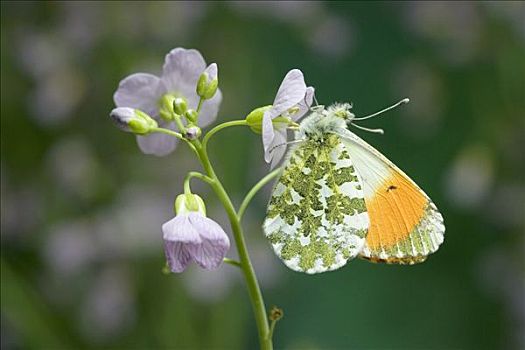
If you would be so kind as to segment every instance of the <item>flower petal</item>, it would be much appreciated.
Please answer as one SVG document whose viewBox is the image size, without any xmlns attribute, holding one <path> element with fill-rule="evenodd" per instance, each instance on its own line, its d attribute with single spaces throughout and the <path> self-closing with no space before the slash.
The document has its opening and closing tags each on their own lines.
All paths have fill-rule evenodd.
<svg viewBox="0 0 525 350">
<path fill-rule="evenodd" d="M 198 123 L 200 127 L 205 127 L 209 125 L 216 119 L 222 99 L 222 94 L 219 88 L 211 99 L 204 101 L 202 107 L 200 111 Z"/>
<path fill-rule="evenodd" d="M 169 52 L 166 56 L 161 79 L 168 92 L 177 93 L 181 93 L 184 97 L 189 98 L 191 94 L 197 95 L 195 91 L 198 79 L 201 73 L 205 70 L 206 66 L 205 62 L 200 52 L 194 49 L 175 48 Z"/>
<path fill-rule="evenodd" d="M 175 148 L 178 141 L 175 137 L 161 133 L 154 133 L 144 136 L 137 136 L 137 142 L 142 152 L 146 154 L 149 154 L 161 157 L 161 156 L 165 156 L 172 152 Z M 167 128 L 172 130 L 176 129 L 174 123 L 167 123 L 162 120 L 159 123 L 159 127 Z"/>
<path fill-rule="evenodd" d="M 291 115 L 292 120 L 296 121 L 300 119 L 302 117 L 309 111 L 310 107 L 312 104 L 315 91 L 314 87 L 309 87 L 306 89 L 306 93 L 303 99 L 297 106 L 300 110 L 296 113 Z"/>
<path fill-rule="evenodd" d="M 262 134 L 263 146 L 265 154 L 265 160 L 266 162 L 270 162 L 270 153 L 269 153 L 271 145 L 275 135 L 271 117 L 270 116 L 269 111 L 264 112 L 262 123 Z"/>
<path fill-rule="evenodd" d="M 166 241 L 174 242 L 178 242 L 186 244 L 200 244 L 202 241 L 199 234 L 198 230 L 195 229 L 189 219 L 189 215 L 177 215 L 172 219 L 162 225 L 163 239 Z M 201 216 L 203 215 L 197 214 Z"/>
<path fill-rule="evenodd" d="M 229 238 L 219 224 L 208 218 L 196 213 L 189 213 L 189 220 L 193 226 L 199 233 L 202 240 L 202 244 L 193 244 L 188 247 L 189 252 L 198 265 L 205 269 L 215 269 L 221 264 L 230 246 Z"/>
<path fill-rule="evenodd" d="M 278 116 L 299 103 L 304 99 L 306 92 L 306 86 L 303 74 L 299 69 L 291 69 L 286 75 L 282 82 L 278 91 L 271 110 L 270 115 L 272 119 Z"/>
<path fill-rule="evenodd" d="M 270 168 L 273 169 L 279 162 L 282 158 L 286 151 L 287 147 L 286 143 L 287 141 L 287 133 L 286 129 L 276 130 L 275 136 L 270 148 L 272 151 L 269 157 L 271 160 L 271 164 Z M 266 158 L 266 153 L 265 156 Z"/>
<path fill-rule="evenodd" d="M 164 245 L 166 258 L 171 271 L 171 272 L 178 273 L 183 272 L 192 260 L 191 255 L 183 243 L 177 242 L 165 241 Z"/>
<path fill-rule="evenodd" d="M 206 73 L 208 76 L 208 81 L 210 81 L 218 77 L 218 68 L 216 63 L 212 63 L 205 69 L 203 73 Z"/>
<path fill-rule="evenodd" d="M 119 86 L 113 97 L 116 107 L 129 107 L 141 110 L 152 116 L 158 115 L 158 111 L 157 102 L 159 98 L 158 92 L 160 79 L 154 75 L 143 73 L 136 73 L 124 78 L 119 84 Z"/>
</svg>

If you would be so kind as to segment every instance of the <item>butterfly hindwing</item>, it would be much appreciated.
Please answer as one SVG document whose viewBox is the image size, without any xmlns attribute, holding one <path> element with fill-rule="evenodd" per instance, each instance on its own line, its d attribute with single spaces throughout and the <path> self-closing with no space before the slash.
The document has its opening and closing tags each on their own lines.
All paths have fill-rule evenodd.
<svg viewBox="0 0 525 350">
<path fill-rule="evenodd" d="M 347 130 L 342 138 L 347 148 L 353 163 L 362 180 L 366 205 L 370 221 L 370 225 L 365 244 L 360 256 L 371 261 L 402 264 L 412 264 L 424 261 L 428 255 L 436 251 L 443 241 L 445 229 L 442 216 L 432 201 L 412 180 L 389 160 L 371 146 L 351 132 Z"/>
<path fill-rule="evenodd" d="M 278 256 L 293 270 L 309 273 L 317 273 L 336 269 L 346 264 L 347 260 L 354 258 L 362 250 L 369 223 L 361 180 L 353 165 L 347 147 L 337 135 L 329 135 L 321 141 L 309 139 L 294 147 L 289 151 L 285 165 L 280 177 L 275 186 L 268 207 L 267 216 L 263 225 L 263 229 Z"/>
</svg>

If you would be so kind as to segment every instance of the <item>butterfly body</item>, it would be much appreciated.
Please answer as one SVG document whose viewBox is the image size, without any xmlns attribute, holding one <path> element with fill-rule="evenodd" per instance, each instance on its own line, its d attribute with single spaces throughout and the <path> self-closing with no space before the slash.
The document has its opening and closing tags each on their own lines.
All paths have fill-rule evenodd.
<svg viewBox="0 0 525 350">
<path fill-rule="evenodd" d="M 376 150 L 347 129 L 347 125 L 354 117 L 350 110 L 350 105 L 343 104 L 315 111 L 302 122 L 295 138 L 304 141 L 289 150 L 281 176 L 274 187 L 263 228 L 277 255 L 293 270 L 309 273 L 316 273 L 333 270 L 345 265 L 347 261 L 358 256 L 377 262 L 411 264 L 423 261 L 427 255 L 435 251 L 443 240 L 443 219 L 434 205 L 412 180 Z"/>
</svg>

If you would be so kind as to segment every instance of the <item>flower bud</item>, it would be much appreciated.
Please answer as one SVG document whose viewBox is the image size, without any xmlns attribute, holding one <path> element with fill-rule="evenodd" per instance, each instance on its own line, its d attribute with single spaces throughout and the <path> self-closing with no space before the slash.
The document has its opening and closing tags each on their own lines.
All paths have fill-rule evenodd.
<svg viewBox="0 0 525 350">
<path fill-rule="evenodd" d="M 212 63 L 214 64 L 209 65 L 200 76 L 197 85 L 196 91 L 199 96 L 204 99 L 208 99 L 212 98 L 215 94 L 217 90 L 218 86 L 218 72 L 217 63 Z"/>
<path fill-rule="evenodd" d="M 157 128 L 158 126 L 157 122 L 148 115 L 140 110 L 127 107 L 119 107 L 111 110 L 110 116 L 115 123 L 120 129 L 125 131 L 130 132 L 137 134 L 146 134 L 150 132 L 152 128 Z"/>
<path fill-rule="evenodd" d="M 262 120 L 265 112 L 271 108 L 273 106 L 270 105 L 261 107 L 255 109 L 251 112 L 248 115 L 245 119 L 252 131 L 256 133 L 261 134 L 262 132 Z"/>
<path fill-rule="evenodd" d="M 181 97 L 178 97 L 173 100 L 173 109 L 175 113 L 179 115 L 183 115 L 186 113 L 187 109 L 187 102 L 185 98 Z"/>
<path fill-rule="evenodd" d="M 171 94 L 166 94 L 161 97 L 159 104 L 160 104 L 159 113 L 162 118 L 167 121 L 170 121 L 174 119 L 174 102 L 176 98 L 176 97 Z"/>
<path fill-rule="evenodd" d="M 176 215 L 187 214 L 190 212 L 199 212 L 201 215 L 206 216 L 206 208 L 204 202 L 201 197 L 195 194 L 191 193 L 185 193 L 177 196 L 174 207 Z"/>
<path fill-rule="evenodd" d="M 200 128 L 196 126 L 191 126 L 186 129 L 185 137 L 190 140 L 194 140 L 200 137 L 202 132 Z"/>
<path fill-rule="evenodd" d="M 193 109 L 190 109 L 186 111 L 184 115 L 188 121 L 194 123 L 196 122 L 198 117 L 198 113 Z"/>
</svg>

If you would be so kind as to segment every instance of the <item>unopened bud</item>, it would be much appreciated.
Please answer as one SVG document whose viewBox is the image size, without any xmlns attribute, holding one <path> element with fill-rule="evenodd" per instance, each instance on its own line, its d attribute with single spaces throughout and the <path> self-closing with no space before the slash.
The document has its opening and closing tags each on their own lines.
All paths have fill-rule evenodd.
<svg viewBox="0 0 525 350">
<path fill-rule="evenodd" d="M 174 95 L 170 94 L 166 94 L 162 96 L 160 100 L 160 104 L 159 113 L 162 118 L 167 121 L 172 121 L 174 118 L 174 101 L 176 98 Z"/>
<path fill-rule="evenodd" d="M 256 133 L 261 134 L 262 132 L 262 122 L 264 114 L 264 113 L 272 107 L 273 106 L 270 105 L 261 107 L 255 109 L 251 112 L 248 115 L 245 119 L 252 131 Z"/>
<path fill-rule="evenodd" d="M 188 109 L 184 114 L 187 120 L 193 123 L 195 123 L 196 122 L 198 117 L 198 113 L 193 109 Z"/>
<path fill-rule="evenodd" d="M 209 65 L 200 76 L 197 84 L 196 91 L 199 96 L 204 99 L 208 99 L 212 98 L 215 94 L 217 90 L 218 86 L 218 72 L 217 63 L 212 63 L 214 64 Z"/>
<path fill-rule="evenodd" d="M 190 140 L 194 140 L 200 137 L 202 132 L 200 128 L 196 126 L 191 126 L 186 129 L 185 137 Z"/>
<path fill-rule="evenodd" d="M 173 109 L 175 113 L 182 116 L 183 115 L 184 115 L 187 110 L 187 103 L 186 99 L 181 97 L 178 97 L 173 100 Z"/>
<path fill-rule="evenodd" d="M 120 129 L 127 132 L 131 132 L 137 134 L 146 134 L 150 132 L 152 128 L 157 128 L 158 126 L 157 122 L 152 118 L 148 115 L 140 110 L 127 107 L 119 107 L 112 110 L 110 114 L 111 118 Z"/>
<path fill-rule="evenodd" d="M 281 319 L 284 315 L 284 314 L 283 310 L 275 306 L 274 305 L 270 311 L 269 316 L 270 321 L 277 321 Z"/>
</svg>

